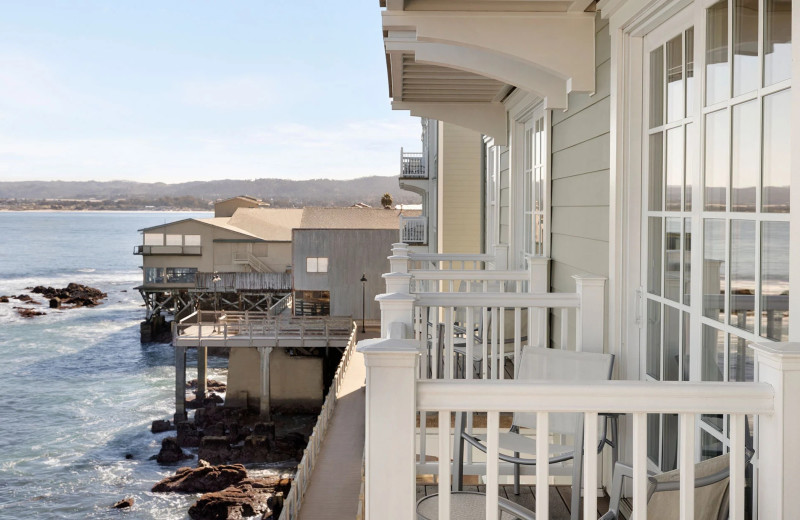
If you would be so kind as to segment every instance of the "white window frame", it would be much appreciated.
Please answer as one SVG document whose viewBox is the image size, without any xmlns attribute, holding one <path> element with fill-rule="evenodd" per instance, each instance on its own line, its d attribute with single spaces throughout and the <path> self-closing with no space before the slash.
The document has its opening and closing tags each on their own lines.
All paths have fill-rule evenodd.
<svg viewBox="0 0 800 520">
<path fill-rule="evenodd" d="M 328 273 L 329 258 L 327 257 L 306 257 L 306 273 Z"/>
</svg>

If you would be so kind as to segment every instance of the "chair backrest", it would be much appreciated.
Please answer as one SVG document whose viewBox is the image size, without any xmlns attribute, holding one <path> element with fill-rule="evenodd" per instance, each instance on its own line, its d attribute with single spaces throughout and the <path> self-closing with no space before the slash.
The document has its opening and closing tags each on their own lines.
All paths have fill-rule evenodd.
<svg viewBox="0 0 800 520">
<path fill-rule="evenodd" d="M 719 479 L 713 479 L 712 483 L 695 489 L 695 518 L 702 519 L 718 519 L 726 516 L 729 479 L 729 469 L 730 455 L 726 454 L 699 462 L 695 466 L 695 479 L 698 480 L 718 474 Z M 655 491 L 648 502 L 647 513 L 648 520 L 679 520 L 679 490 L 659 491 L 659 484 L 679 481 L 680 475 L 680 470 L 674 470 L 657 475 L 652 479 L 655 483 Z"/>
<path fill-rule="evenodd" d="M 566 351 L 538 347 L 524 346 L 520 357 L 518 379 L 522 380 L 543 381 L 598 381 L 609 380 L 612 374 L 614 358 L 613 354 Z M 550 433 L 574 434 L 581 415 L 576 413 L 550 414 Z M 514 413 L 513 425 L 531 428 L 536 428 L 536 413 Z"/>
</svg>

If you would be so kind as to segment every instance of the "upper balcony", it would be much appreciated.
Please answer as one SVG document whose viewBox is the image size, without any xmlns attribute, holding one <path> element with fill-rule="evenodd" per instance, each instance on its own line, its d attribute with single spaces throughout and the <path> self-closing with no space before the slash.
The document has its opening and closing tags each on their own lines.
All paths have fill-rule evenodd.
<svg viewBox="0 0 800 520">
<path fill-rule="evenodd" d="M 404 152 L 401 147 L 401 170 L 400 179 L 428 179 L 428 174 L 422 153 L 416 153 Z"/>
<path fill-rule="evenodd" d="M 192 255 L 196 256 L 202 254 L 200 235 L 193 235 L 153 233 L 144 233 L 142 245 L 134 246 L 133 255 Z"/>
</svg>

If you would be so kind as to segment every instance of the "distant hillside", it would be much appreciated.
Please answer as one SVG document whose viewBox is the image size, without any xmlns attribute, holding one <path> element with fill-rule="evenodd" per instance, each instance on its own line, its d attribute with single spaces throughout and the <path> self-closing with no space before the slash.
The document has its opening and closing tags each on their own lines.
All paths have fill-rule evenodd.
<svg viewBox="0 0 800 520">
<path fill-rule="evenodd" d="M 319 179 L 303 181 L 275 179 L 198 181 L 173 184 L 159 183 L 143 183 L 127 181 L 38 181 L 0 182 L 0 199 L 96 199 L 105 200 L 128 199 L 156 199 L 166 197 L 192 197 L 209 201 L 240 195 L 247 195 L 259 198 L 277 207 L 313 205 L 330 206 L 348 206 L 360 201 L 378 207 L 381 196 L 386 192 L 390 193 L 396 203 L 420 203 L 419 197 L 399 188 L 397 177 L 373 176 L 350 180 Z"/>
</svg>

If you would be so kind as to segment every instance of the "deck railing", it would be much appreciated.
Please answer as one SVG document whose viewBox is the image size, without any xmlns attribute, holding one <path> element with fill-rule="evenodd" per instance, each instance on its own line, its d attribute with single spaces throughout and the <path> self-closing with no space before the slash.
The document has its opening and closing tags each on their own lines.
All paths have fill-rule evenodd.
<svg viewBox="0 0 800 520">
<path fill-rule="evenodd" d="M 427 217 L 423 216 L 408 217 L 406 216 L 400 216 L 400 240 L 405 243 L 422 245 L 427 244 L 428 235 L 427 232 Z"/>
<path fill-rule="evenodd" d="M 487 263 L 495 261 L 495 256 L 488 254 L 453 254 L 421 253 L 409 252 L 410 269 L 423 270 L 459 270 L 481 270 L 486 268 Z"/>
<path fill-rule="evenodd" d="M 308 445 L 299 464 L 290 490 L 284 500 L 283 507 L 279 520 L 294 520 L 298 517 L 303 497 L 307 489 L 320 449 L 337 402 L 337 394 L 341 386 L 343 378 L 356 347 L 356 324 L 351 322 L 352 328 L 349 341 L 335 374 L 327 395 L 309 440 Z"/>
<path fill-rule="evenodd" d="M 382 312 L 382 338 L 360 342 L 358 350 L 364 354 L 367 369 L 365 519 L 415 519 L 416 474 L 437 472 L 440 492 L 439 518 L 450 518 L 451 457 L 454 433 L 450 427 L 453 412 L 486 413 L 488 454 L 482 461 L 472 461 L 467 453 L 470 470 L 486 476 L 487 519 L 497 519 L 499 474 L 511 472 L 498 458 L 500 413 L 505 412 L 537 413 L 537 458 L 547 458 L 550 433 L 548 422 L 550 413 L 579 413 L 584 417 L 586 446 L 598 445 L 598 417 L 604 413 L 624 414 L 633 431 L 628 438 L 632 451 L 633 472 L 632 503 L 638 519 L 646 518 L 648 475 L 648 414 L 678 414 L 678 465 L 680 469 L 680 518 L 694 518 L 694 470 L 700 414 L 729 415 L 730 485 L 730 518 L 743 520 L 745 512 L 745 415 L 754 415 L 758 421 L 754 459 L 757 518 L 789 519 L 800 509 L 800 493 L 795 492 L 800 470 L 793 461 L 800 460 L 800 443 L 792 442 L 800 425 L 800 402 L 794 397 L 800 386 L 800 343 L 755 345 L 756 383 L 611 381 L 603 382 L 527 382 L 502 379 L 500 351 L 504 315 L 513 322 L 513 356 L 518 357 L 522 330 L 521 315 L 555 308 L 575 312 L 575 340 L 569 348 L 603 352 L 603 284 L 594 278 L 584 285 L 576 278 L 576 294 L 482 293 L 410 293 L 409 288 L 413 273 L 408 270 L 410 258 L 403 244 L 396 244 L 390 257 L 391 273 L 386 274 L 387 293 L 378 297 Z M 479 342 L 468 340 L 479 315 L 495 312 L 496 332 L 489 331 L 486 350 L 480 342 L 484 361 L 488 359 L 490 370 L 483 369 L 474 381 L 470 368 L 457 375 L 453 345 L 459 308 L 463 308 L 464 344 L 477 350 Z M 536 513 L 538 518 L 548 518 L 549 467 L 536 466 Z M 594 450 L 585 450 L 583 488 L 597 490 L 599 456 Z M 584 518 L 596 518 L 597 498 L 595 493 L 584 494 Z M 435 437 L 437 461 L 430 463 L 425 445 L 427 437 Z M 426 431 L 426 415 L 437 414 L 439 427 Z M 534 345 L 544 338 L 529 329 L 528 336 Z M 444 342 L 426 331 L 439 330 Z M 432 356 L 436 344 L 444 346 Z"/>
<path fill-rule="evenodd" d="M 427 179 L 428 177 L 427 170 L 424 163 L 423 153 L 416 153 L 404 152 L 401 147 L 401 178 L 412 179 Z"/>
<path fill-rule="evenodd" d="M 211 273 L 197 272 L 195 278 L 195 288 L 199 290 L 218 292 L 259 291 L 291 291 L 292 287 L 291 273 L 253 272 L 231 272 Z M 215 277 L 219 278 L 214 282 Z"/>
</svg>

